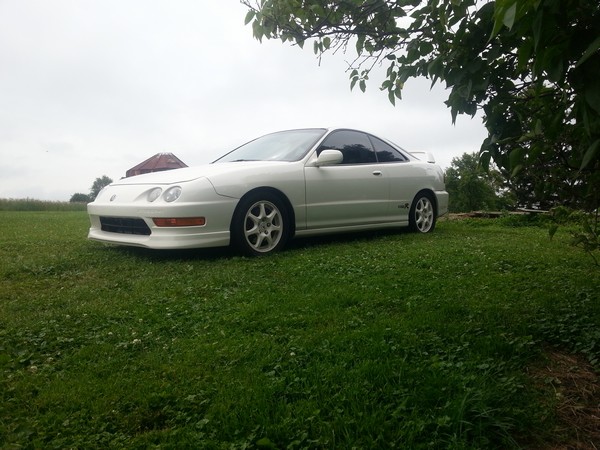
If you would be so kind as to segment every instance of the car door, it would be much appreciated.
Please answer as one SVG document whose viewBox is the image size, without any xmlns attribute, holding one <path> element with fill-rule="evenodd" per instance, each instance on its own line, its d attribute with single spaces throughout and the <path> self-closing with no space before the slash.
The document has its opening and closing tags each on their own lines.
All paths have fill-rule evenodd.
<svg viewBox="0 0 600 450">
<path fill-rule="evenodd" d="M 389 196 L 389 181 L 378 163 L 370 141 L 366 134 L 351 130 L 339 130 L 329 134 L 317 150 L 317 154 L 326 149 L 333 149 L 341 151 L 344 157 L 340 164 L 318 167 L 309 165 L 305 166 L 307 229 L 347 226 L 358 226 L 386 222 L 388 216 Z"/>
<path fill-rule="evenodd" d="M 390 221 L 397 222 L 407 223 L 409 214 L 410 206 L 414 196 L 418 190 L 419 180 L 422 180 L 423 174 L 410 163 L 409 159 L 398 150 L 389 144 L 374 136 L 369 135 L 369 139 L 375 151 L 382 172 L 387 177 L 389 184 L 389 206 L 388 213 Z"/>
</svg>

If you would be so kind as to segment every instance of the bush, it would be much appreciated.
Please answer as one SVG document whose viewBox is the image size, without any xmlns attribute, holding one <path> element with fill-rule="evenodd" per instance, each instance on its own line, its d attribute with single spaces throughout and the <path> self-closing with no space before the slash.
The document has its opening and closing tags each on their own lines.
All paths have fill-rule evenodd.
<svg viewBox="0 0 600 450">
<path fill-rule="evenodd" d="M 558 229 L 560 225 L 575 224 L 579 226 L 579 230 L 571 232 L 572 239 L 570 244 L 581 249 L 590 255 L 596 265 L 600 265 L 598 258 L 598 253 L 600 253 L 600 212 L 598 209 L 592 213 L 588 213 L 578 210 L 572 210 L 563 206 L 555 208 L 551 211 L 553 222 L 549 230 L 550 237 L 552 238 Z"/>
<path fill-rule="evenodd" d="M 69 201 L 71 203 L 89 203 L 91 200 L 89 196 L 89 195 L 81 193 L 76 193 L 74 194 L 73 194 Z"/>
</svg>

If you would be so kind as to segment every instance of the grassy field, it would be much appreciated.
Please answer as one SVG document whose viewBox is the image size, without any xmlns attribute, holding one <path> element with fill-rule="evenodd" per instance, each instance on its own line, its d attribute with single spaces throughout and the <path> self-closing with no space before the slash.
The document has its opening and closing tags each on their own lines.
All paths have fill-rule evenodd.
<svg viewBox="0 0 600 450">
<path fill-rule="evenodd" d="M 514 219 L 441 221 L 433 235 L 416 235 L 404 231 L 295 241 L 286 251 L 268 258 L 247 259 L 225 249 L 178 252 L 159 252 L 106 246 L 86 240 L 88 221 L 85 212 L 1 212 L 0 222 L 0 448 L 191 448 L 224 449 L 267 448 L 366 448 L 514 448 L 539 446 L 555 434 L 554 406 L 557 400 L 550 386 L 531 381 L 528 368 L 544 363 L 544 348 L 555 347 L 582 355 L 598 367 L 600 360 L 600 275 L 588 256 L 567 244 L 568 236 L 564 228 L 550 241 L 545 228 Z"/>
<path fill-rule="evenodd" d="M 0 211 L 85 211 L 87 208 L 87 204 L 78 202 L 70 203 L 71 202 L 49 201 L 45 201 L 27 198 L 23 199 L 8 199 L 0 198 Z"/>
</svg>

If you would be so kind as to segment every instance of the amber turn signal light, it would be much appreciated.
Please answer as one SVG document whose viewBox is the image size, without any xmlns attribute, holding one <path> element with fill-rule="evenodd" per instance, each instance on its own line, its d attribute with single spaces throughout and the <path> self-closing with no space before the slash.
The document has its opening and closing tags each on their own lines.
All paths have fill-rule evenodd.
<svg viewBox="0 0 600 450">
<path fill-rule="evenodd" d="M 159 227 L 178 227 L 197 226 L 201 226 L 205 225 L 206 221 L 204 217 L 191 217 L 187 218 L 153 218 L 154 224 Z"/>
</svg>

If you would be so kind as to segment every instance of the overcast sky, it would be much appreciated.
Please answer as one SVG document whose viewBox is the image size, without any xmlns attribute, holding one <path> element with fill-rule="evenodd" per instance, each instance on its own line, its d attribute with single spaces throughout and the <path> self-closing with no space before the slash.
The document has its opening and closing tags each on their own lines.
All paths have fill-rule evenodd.
<svg viewBox="0 0 600 450">
<path fill-rule="evenodd" d="M 440 86 L 431 91 L 427 80 L 410 80 L 405 87 L 402 100 L 392 107 L 375 79 L 364 94 L 357 88 L 351 93 L 346 69 L 354 54 L 326 55 L 319 64 L 309 44 L 303 49 L 276 41 L 256 42 L 249 26 L 244 26 L 246 8 L 236 0 L 0 0 L 0 198 L 27 198 L 68 201 L 74 192 L 88 193 L 93 181 L 104 174 L 116 180 L 124 176 L 127 170 L 158 152 L 172 152 L 189 165 L 203 164 L 249 140 L 272 131 L 302 127 L 346 126 L 370 131 L 395 142 L 406 149 L 431 151 L 442 167 L 448 167 L 453 157 L 477 151 L 486 133 L 479 118 L 460 117 L 453 127 L 449 110 L 443 102 L 447 95 Z"/>
</svg>

